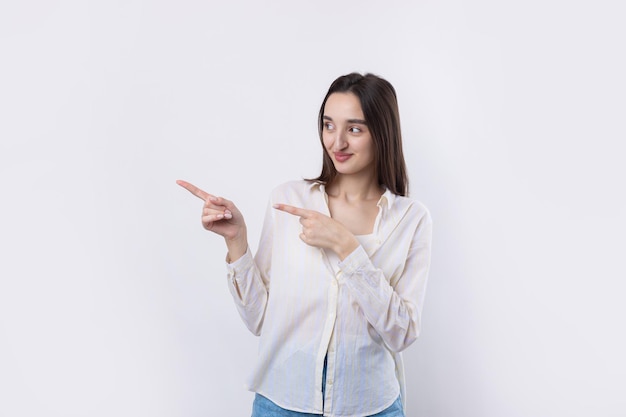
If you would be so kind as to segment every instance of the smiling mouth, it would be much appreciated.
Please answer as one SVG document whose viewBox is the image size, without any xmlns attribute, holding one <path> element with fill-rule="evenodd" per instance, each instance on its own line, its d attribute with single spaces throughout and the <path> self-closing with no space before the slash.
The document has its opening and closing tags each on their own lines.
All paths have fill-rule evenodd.
<svg viewBox="0 0 626 417">
<path fill-rule="evenodd" d="M 345 153 L 334 153 L 335 159 L 339 162 L 344 162 L 349 159 L 352 155 L 353 154 Z"/>
</svg>

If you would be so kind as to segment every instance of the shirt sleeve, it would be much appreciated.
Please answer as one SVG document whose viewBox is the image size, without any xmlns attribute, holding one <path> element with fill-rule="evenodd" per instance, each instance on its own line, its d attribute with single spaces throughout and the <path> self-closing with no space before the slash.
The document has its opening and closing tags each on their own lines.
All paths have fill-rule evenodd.
<svg viewBox="0 0 626 417">
<path fill-rule="evenodd" d="M 361 245 L 340 263 L 341 280 L 358 304 L 367 320 L 382 338 L 386 345 L 394 352 L 399 352 L 405 349 L 415 341 L 420 333 L 421 321 L 421 314 L 430 264 L 432 229 L 432 222 L 428 212 L 419 222 L 411 241 L 405 265 L 401 275 L 392 287 L 381 271 L 372 262 L 364 249 Z"/>
<path fill-rule="evenodd" d="M 258 250 L 254 258 L 249 248 L 243 256 L 234 262 L 226 264 L 227 270 L 228 286 L 240 316 L 248 329 L 255 335 L 260 335 L 262 328 L 269 291 L 272 240 L 273 236 L 273 218 L 274 214 L 270 204 L 268 204 Z"/>
</svg>

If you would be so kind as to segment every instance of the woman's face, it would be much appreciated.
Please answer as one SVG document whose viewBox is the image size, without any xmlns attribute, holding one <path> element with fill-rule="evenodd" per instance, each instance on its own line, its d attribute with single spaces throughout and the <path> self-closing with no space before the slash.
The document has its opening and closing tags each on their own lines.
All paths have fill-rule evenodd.
<svg viewBox="0 0 626 417">
<path fill-rule="evenodd" d="M 333 162 L 335 168 L 339 174 L 348 175 L 370 173 L 374 170 L 374 147 L 372 138 L 362 111 L 359 99 L 355 94 L 348 92 L 346 93 L 334 93 L 329 96 L 324 107 L 322 137 L 324 146 Z"/>
</svg>

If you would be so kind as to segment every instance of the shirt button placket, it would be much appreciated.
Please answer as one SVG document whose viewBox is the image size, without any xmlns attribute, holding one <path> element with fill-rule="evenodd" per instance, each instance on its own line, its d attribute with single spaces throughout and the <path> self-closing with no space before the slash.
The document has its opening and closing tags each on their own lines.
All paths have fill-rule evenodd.
<svg viewBox="0 0 626 417">
<path fill-rule="evenodd" d="M 334 381 L 333 377 L 334 373 L 335 353 L 335 343 L 334 330 L 331 334 L 327 347 L 327 372 L 325 384 L 326 384 L 324 407 L 324 410 L 332 410 L 333 385 Z M 331 327 L 334 329 L 335 324 L 338 298 L 338 286 L 337 277 L 335 277 L 331 280 L 330 289 L 329 287 L 328 321 L 333 323 Z M 339 276 L 340 272 L 336 275 Z"/>
</svg>

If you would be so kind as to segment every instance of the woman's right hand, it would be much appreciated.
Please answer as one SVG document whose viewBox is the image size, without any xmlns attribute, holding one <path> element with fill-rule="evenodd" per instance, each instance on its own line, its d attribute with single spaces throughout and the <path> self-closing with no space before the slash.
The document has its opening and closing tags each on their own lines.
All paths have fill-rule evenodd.
<svg viewBox="0 0 626 417">
<path fill-rule="evenodd" d="M 200 199 L 204 201 L 201 218 L 202 225 L 205 229 L 213 232 L 223 237 L 228 247 L 230 262 L 236 260 L 246 252 L 247 248 L 247 231 L 244 219 L 242 214 L 232 202 L 223 198 L 214 196 L 191 184 L 182 180 L 176 180 L 177 184 L 184 188 Z"/>
</svg>

